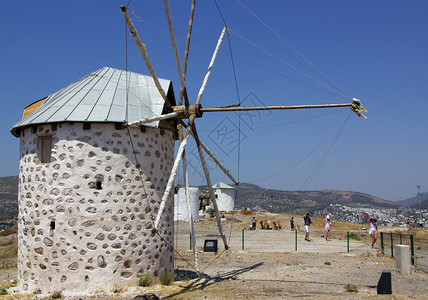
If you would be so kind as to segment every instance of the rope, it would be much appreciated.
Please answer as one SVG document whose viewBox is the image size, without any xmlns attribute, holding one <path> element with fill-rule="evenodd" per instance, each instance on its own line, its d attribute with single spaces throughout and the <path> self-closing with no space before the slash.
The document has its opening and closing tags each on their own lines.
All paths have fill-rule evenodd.
<svg viewBox="0 0 428 300">
<path fill-rule="evenodd" d="M 323 92 L 334 96 L 339 98 L 350 99 L 350 97 L 337 94 L 327 90 L 321 88 L 292 77 L 264 66 L 251 61 L 245 58 L 241 57 L 237 55 L 233 55 L 233 57 L 254 66 L 276 75 L 299 83 L 303 85 Z M 194 41 L 209 48 L 214 49 L 215 47 L 208 43 L 197 38 L 193 37 L 192 38 Z M 144 19 L 149 21 L 162 27 L 166 27 L 168 26 L 157 21 L 144 16 Z M 185 32 L 175 31 L 178 35 L 186 36 Z M 231 54 L 221 49 L 218 51 L 227 54 Z M 333 90 L 329 86 L 328 89 Z M 137 16 L 133 11 L 132 13 Z"/>
<path fill-rule="evenodd" d="M 351 110 L 348 114 L 339 126 L 340 126 L 340 129 L 337 135 L 333 141 L 332 145 L 330 145 L 330 146 L 316 167 L 308 178 L 302 185 L 299 189 L 300 191 L 309 181 L 309 183 L 312 181 L 316 174 L 320 169 L 325 160 L 333 147 L 337 141 L 343 130 L 352 112 Z"/>
<path fill-rule="evenodd" d="M 330 89 L 335 90 L 332 87 L 301 70 L 289 63 L 270 52 L 265 49 L 262 47 L 249 40 L 236 32 L 230 29 L 229 30 L 229 31 L 246 42 L 275 59 L 276 60 L 288 66 L 297 72 L 298 72 L 320 84 Z M 352 98 L 348 96 L 345 94 L 348 99 L 352 99 Z"/>
<path fill-rule="evenodd" d="M 325 81 L 335 88 L 336 90 L 340 92 L 348 98 L 353 99 L 341 89 L 331 80 L 323 73 L 312 63 L 304 56 L 294 47 L 283 38 L 275 31 L 263 21 L 252 11 L 239 0 L 235 0 L 242 6 L 260 22 L 267 28 L 276 36 L 290 48 L 294 51 L 302 58 L 320 74 L 323 76 Z"/>
</svg>

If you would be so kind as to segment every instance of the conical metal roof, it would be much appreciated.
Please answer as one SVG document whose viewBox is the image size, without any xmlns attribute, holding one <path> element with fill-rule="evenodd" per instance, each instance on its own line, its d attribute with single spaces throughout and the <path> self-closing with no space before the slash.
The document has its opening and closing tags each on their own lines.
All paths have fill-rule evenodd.
<svg viewBox="0 0 428 300">
<path fill-rule="evenodd" d="M 218 182 L 218 183 L 212 186 L 212 188 L 217 189 L 233 189 L 235 188 L 231 186 L 222 182 Z"/>
<path fill-rule="evenodd" d="M 105 67 L 88 75 L 53 94 L 49 95 L 37 109 L 12 127 L 11 133 L 19 137 L 18 129 L 25 126 L 59 122 L 113 122 L 128 123 L 148 118 L 162 114 L 165 103 L 156 87 L 152 77 L 132 72 Z M 167 95 L 171 105 L 176 105 L 171 80 L 159 79 L 161 85 Z M 159 126 L 159 120 L 145 125 L 155 127 Z"/>
</svg>

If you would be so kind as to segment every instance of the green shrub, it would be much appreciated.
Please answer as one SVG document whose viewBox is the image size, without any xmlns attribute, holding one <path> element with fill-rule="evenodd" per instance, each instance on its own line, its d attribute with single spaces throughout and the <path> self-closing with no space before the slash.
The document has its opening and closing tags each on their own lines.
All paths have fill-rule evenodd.
<svg viewBox="0 0 428 300">
<path fill-rule="evenodd" d="M 331 262 L 326 262 L 323 264 L 327 265 L 331 265 Z"/>
<path fill-rule="evenodd" d="M 152 279 L 151 274 L 142 274 L 139 279 L 139 286 L 146 287 L 150 286 L 152 283 Z"/>
<path fill-rule="evenodd" d="M 176 275 L 175 274 L 175 273 L 168 270 L 164 270 L 166 271 L 161 275 L 159 279 L 162 284 L 167 286 L 171 284 L 174 280 Z"/>
<path fill-rule="evenodd" d="M 358 292 L 358 287 L 353 284 L 349 283 L 345 285 L 344 288 L 346 292 Z"/>
<path fill-rule="evenodd" d="M 113 293 L 121 293 L 122 292 L 122 288 L 121 287 L 117 287 L 113 289 Z"/>
<path fill-rule="evenodd" d="M 61 299 L 62 297 L 62 292 L 60 291 L 55 291 L 50 298 L 53 299 Z"/>
<path fill-rule="evenodd" d="M 359 240 L 357 241 L 361 240 L 361 237 L 358 233 L 354 232 L 350 232 L 349 234 L 349 238 L 355 240 Z"/>
<path fill-rule="evenodd" d="M 7 295 L 7 291 L 6 288 L 0 288 L 0 295 Z"/>
</svg>

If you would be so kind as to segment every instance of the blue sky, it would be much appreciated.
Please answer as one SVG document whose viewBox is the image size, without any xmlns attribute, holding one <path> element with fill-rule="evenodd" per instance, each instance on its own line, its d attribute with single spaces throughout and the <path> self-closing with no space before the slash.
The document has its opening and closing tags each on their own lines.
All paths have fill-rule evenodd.
<svg viewBox="0 0 428 300">
<path fill-rule="evenodd" d="M 237 179 L 269 188 L 287 190 L 308 190 L 329 189 L 348 190 L 372 194 L 387 200 L 400 200 L 417 195 L 416 185 L 420 183 L 422 191 L 427 191 L 428 183 L 428 119 L 426 115 L 428 67 L 428 1 L 277 1 L 216 0 L 228 27 L 240 99 L 243 105 L 285 105 L 343 103 L 350 102 L 342 93 L 322 85 L 316 74 L 318 70 L 349 96 L 360 98 L 368 110 L 367 121 L 352 114 L 347 118 L 350 109 L 325 109 L 298 111 L 282 111 L 241 114 L 241 136 L 237 130 L 239 125 L 237 113 L 207 113 L 196 122 L 200 137 Z M 94 71 L 106 66 L 149 74 L 127 29 L 119 5 L 129 1 L 11 1 L 0 13 L 1 88 L 2 107 L 0 121 L 1 155 L 0 176 L 18 175 L 19 141 L 8 131 L 21 117 L 25 106 L 58 90 Z M 180 85 L 170 40 L 162 1 L 133 1 L 129 5 L 144 23 L 132 17 L 158 76 L 173 80 L 177 98 Z M 223 24 L 214 1 L 197 2 L 190 53 L 187 83 L 190 99 L 194 103 Z M 225 38 L 201 103 L 205 107 L 239 103 L 230 54 L 229 39 Z M 181 59 L 183 55 L 191 0 L 170 2 Z M 192 185 L 204 184 L 193 143 L 187 147 Z M 212 181 L 231 182 L 210 162 Z"/>
</svg>

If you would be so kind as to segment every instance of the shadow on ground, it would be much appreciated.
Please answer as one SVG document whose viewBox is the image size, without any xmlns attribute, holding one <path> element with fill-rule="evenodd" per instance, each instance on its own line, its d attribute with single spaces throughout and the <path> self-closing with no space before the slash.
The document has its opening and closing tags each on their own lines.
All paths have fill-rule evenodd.
<svg viewBox="0 0 428 300">
<path fill-rule="evenodd" d="M 173 299 L 174 297 L 184 293 L 191 292 L 197 290 L 203 290 L 207 287 L 220 282 L 225 281 L 232 279 L 236 279 L 237 276 L 255 269 L 263 265 L 263 262 L 244 268 L 227 272 L 214 277 L 210 277 L 209 275 L 202 273 L 198 274 L 197 272 L 185 270 L 176 270 L 176 280 L 189 280 L 196 279 L 187 286 L 183 288 L 180 292 L 175 293 L 168 296 L 164 297 L 164 299 Z"/>
</svg>

